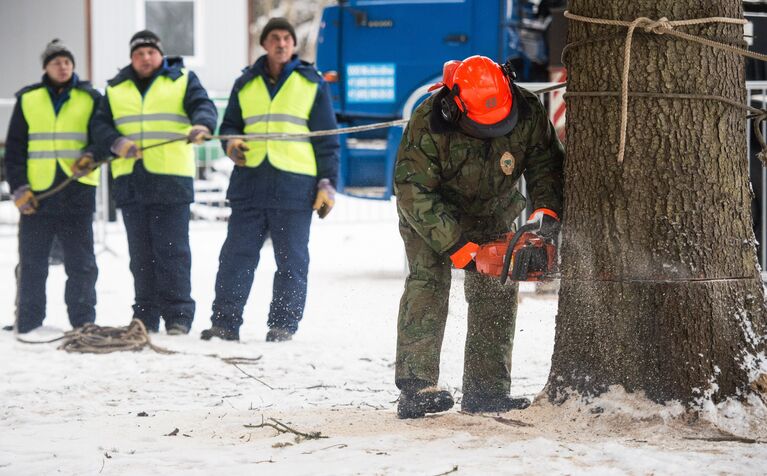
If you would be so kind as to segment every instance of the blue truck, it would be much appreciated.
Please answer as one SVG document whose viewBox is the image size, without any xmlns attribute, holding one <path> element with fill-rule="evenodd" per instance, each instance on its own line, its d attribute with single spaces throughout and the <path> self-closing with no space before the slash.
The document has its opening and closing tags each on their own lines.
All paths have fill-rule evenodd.
<svg viewBox="0 0 767 476">
<path fill-rule="evenodd" d="M 551 10 L 564 6 L 562 0 L 346 0 L 324 9 L 317 44 L 317 66 L 330 84 L 340 127 L 363 125 L 409 117 L 416 105 L 427 96 L 427 88 L 440 79 L 444 61 L 480 54 L 501 62 L 514 58 L 520 80 L 548 81 L 549 56 L 558 60 L 559 55 L 549 54 L 546 36 L 555 18 Z M 339 191 L 352 196 L 387 199 L 392 195 L 393 166 L 402 133 L 401 126 L 342 136 Z M 564 29 L 555 36 L 564 43 Z"/>
</svg>

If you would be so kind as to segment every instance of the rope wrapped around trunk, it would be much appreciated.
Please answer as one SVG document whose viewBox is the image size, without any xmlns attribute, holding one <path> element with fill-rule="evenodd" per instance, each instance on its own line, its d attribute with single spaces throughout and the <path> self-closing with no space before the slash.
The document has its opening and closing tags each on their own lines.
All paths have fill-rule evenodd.
<svg viewBox="0 0 767 476">
<path fill-rule="evenodd" d="M 669 35 L 684 40 L 700 44 L 742 56 L 762 61 L 767 61 L 767 55 L 762 54 L 703 37 L 677 31 L 673 28 L 679 27 L 717 23 L 735 25 L 743 25 L 749 23 L 743 18 L 711 17 L 671 21 L 664 17 L 656 20 L 645 17 L 639 17 L 632 21 L 626 21 L 588 17 L 565 11 L 564 16 L 573 21 L 606 26 L 620 26 L 628 29 L 623 50 L 620 99 L 620 119 L 618 163 L 622 163 L 624 159 L 627 137 L 628 109 L 628 97 L 635 95 L 628 90 L 629 75 L 633 36 L 636 28 L 658 35 Z M 713 100 L 729 104 L 753 112 L 754 124 L 754 131 L 761 148 L 757 156 L 767 167 L 767 146 L 760 130 L 761 122 L 767 118 L 767 111 L 750 107 L 724 97 L 713 95 L 690 94 L 685 96 L 690 99 Z M 614 95 L 614 93 L 601 91 L 599 92 L 568 92 L 566 97 Z M 682 95 L 666 93 L 644 93 L 651 97 L 664 98 L 682 97 Z M 583 44 L 579 43 L 567 45 L 566 49 Z"/>
</svg>

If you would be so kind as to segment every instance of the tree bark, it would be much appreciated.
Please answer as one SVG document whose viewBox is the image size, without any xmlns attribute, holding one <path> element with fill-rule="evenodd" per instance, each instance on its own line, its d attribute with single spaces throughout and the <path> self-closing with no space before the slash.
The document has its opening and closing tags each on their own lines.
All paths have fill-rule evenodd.
<svg viewBox="0 0 767 476">
<path fill-rule="evenodd" d="M 657 402 L 677 400 L 690 404 L 702 396 L 717 402 L 733 396 L 744 396 L 759 373 L 759 352 L 764 351 L 767 326 L 762 285 L 757 265 L 751 215 L 744 110 L 711 100 L 637 97 L 629 98 L 628 137 L 624 163 L 617 164 L 621 100 L 617 97 L 568 97 L 566 180 L 562 252 L 562 279 L 551 373 L 545 391 L 552 401 L 562 401 L 573 389 L 583 394 L 598 394 L 617 384 L 632 392 L 641 391 Z M 674 93 L 718 95 L 745 103 L 743 58 L 667 35 L 658 35 L 637 29 L 633 40 L 629 86 L 631 92 Z M 620 91 L 626 28 L 570 22 L 569 46 L 566 56 L 569 92 Z M 569 11 L 582 16 L 630 21 L 640 17 L 675 20 L 718 16 L 742 18 L 741 0 L 570 0 Z M 742 47 L 743 26 L 713 24 L 677 28 L 681 31 Z"/>
</svg>

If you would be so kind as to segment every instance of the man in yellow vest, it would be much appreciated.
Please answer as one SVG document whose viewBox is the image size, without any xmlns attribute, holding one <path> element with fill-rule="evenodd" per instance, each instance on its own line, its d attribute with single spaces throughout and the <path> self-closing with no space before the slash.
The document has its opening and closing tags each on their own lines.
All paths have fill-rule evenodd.
<svg viewBox="0 0 767 476">
<path fill-rule="evenodd" d="M 271 236 L 277 268 L 274 279 L 266 340 L 273 342 L 290 340 L 303 316 L 306 294 L 309 257 L 308 246 L 312 209 L 323 219 L 333 206 L 338 166 L 338 138 L 334 136 L 306 137 L 275 140 L 230 140 L 222 144 L 227 154 L 236 163 L 226 195 L 232 208 L 227 237 L 220 254 L 212 317 L 212 327 L 202 333 L 201 338 L 207 340 L 216 337 L 227 340 L 238 340 L 243 311 L 252 285 L 261 247 L 267 236 Z M 337 128 L 328 87 L 316 69 L 293 54 L 297 39 L 292 25 L 283 18 L 269 19 L 259 39 L 267 54 L 261 57 L 235 82 L 220 130 L 221 134 L 300 133 Z"/>
<path fill-rule="evenodd" d="M 71 325 L 75 328 L 95 321 L 97 267 L 94 252 L 92 221 L 95 208 L 95 191 L 99 181 L 99 172 L 92 169 L 95 160 L 101 159 L 109 152 L 94 145 L 90 127 L 95 108 L 101 96 L 88 82 L 80 80 L 74 72 L 75 61 L 72 52 L 57 39 L 48 44 L 42 55 L 44 74 L 41 82 L 25 87 L 18 92 L 7 135 L 5 163 L 6 174 L 16 204 L 21 214 L 19 225 L 19 254 L 16 329 L 18 333 L 26 333 L 42 325 L 46 309 L 46 281 L 48 273 L 48 259 L 55 236 L 62 245 L 65 269 L 68 278 L 65 290 L 65 300 Z M 58 185 L 73 175 L 76 179 L 60 192 L 39 202 L 36 196 Z"/>
<path fill-rule="evenodd" d="M 193 144 L 202 142 L 216 127 L 217 111 L 195 74 L 185 69 L 181 58 L 163 56 L 163 48 L 159 38 L 149 30 L 135 33 L 130 42 L 131 64 L 123 68 L 108 84 L 105 97 L 96 115 L 94 131 L 99 142 L 110 149 L 116 157 L 111 165 L 116 205 L 121 208 L 129 245 L 130 268 L 134 278 L 135 302 L 133 306 L 133 317 L 141 320 L 150 332 L 158 332 L 161 316 L 169 335 L 188 334 L 194 316 L 195 303 L 191 296 L 189 230 L 190 204 L 193 200 L 193 181 L 196 169 Z M 150 147 L 173 139 L 180 139 L 174 142 Z"/>
</svg>

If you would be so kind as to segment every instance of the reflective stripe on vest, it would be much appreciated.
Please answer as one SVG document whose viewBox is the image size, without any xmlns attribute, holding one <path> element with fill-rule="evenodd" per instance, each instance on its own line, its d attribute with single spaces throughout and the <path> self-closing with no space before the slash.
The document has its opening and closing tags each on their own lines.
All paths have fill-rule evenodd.
<svg viewBox="0 0 767 476">
<path fill-rule="evenodd" d="M 70 91 L 70 95 L 56 115 L 50 95 L 45 86 L 25 92 L 20 98 L 22 112 L 28 125 L 27 178 L 32 191 L 42 191 L 51 187 L 55 179 L 57 163 L 67 176 L 72 176 L 71 166 L 80 157 L 88 142 L 88 125 L 94 106 L 94 101 L 89 93 L 75 88 Z M 76 180 L 81 183 L 94 186 L 98 185 L 100 175 L 97 169 L 89 174 Z"/>
<path fill-rule="evenodd" d="M 318 85 L 308 80 L 299 73 L 293 71 L 272 100 L 261 75 L 250 81 L 240 90 L 238 96 L 245 126 L 244 134 L 265 133 L 304 133 L 309 131 L 308 122 L 317 91 Z M 249 151 L 245 153 L 247 167 L 258 167 L 267 156 L 269 161 L 277 169 L 304 175 L 316 176 L 316 161 L 313 147 L 308 137 L 290 138 L 248 141 Z"/>
<path fill-rule="evenodd" d="M 122 135 L 134 141 L 139 148 L 150 146 L 167 140 L 186 137 L 191 128 L 191 123 L 183 107 L 188 81 L 186 70 L 182 70 L 183 74 L 176 81 L 164 75 L 159 75 L 151 84 L 143 97 L 133 81 L 127 80 L 117 85 L 107 87 L 107 95 L 116 128 Z M 195 177 L 195 160 L 193 146 L 184 141 L 178 141 L 143 151 L 143 165 L 148 172 L 156 174 L 189 177 Z M 112 174 L 115 178 L 132 173 L 136 159 L 117 158 L 111 164 Z"/>
</svg>

